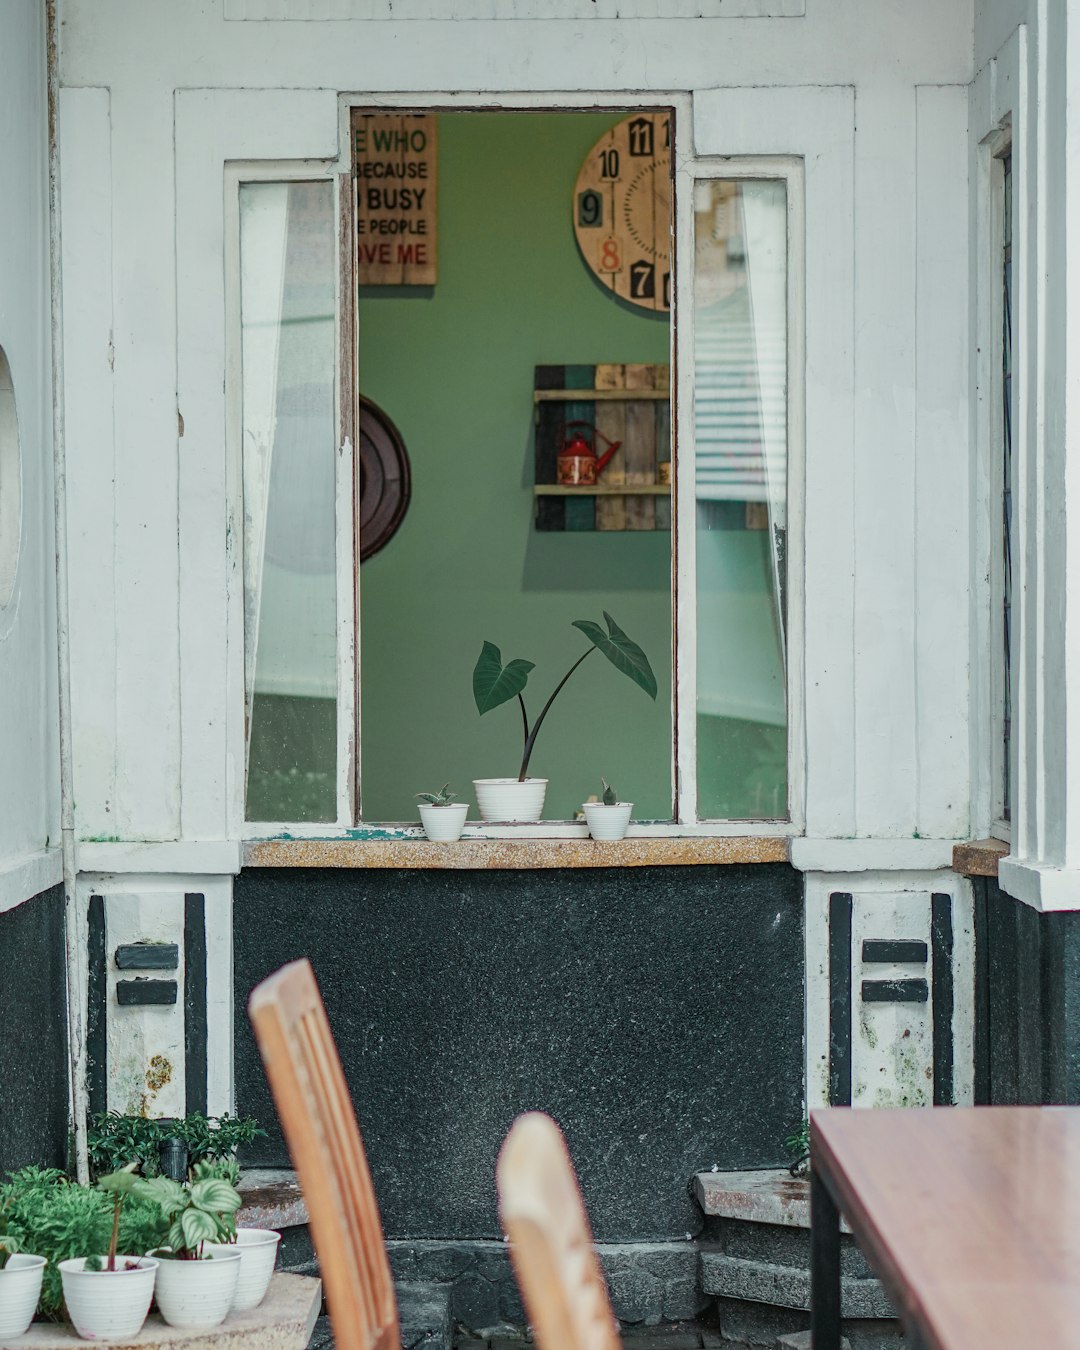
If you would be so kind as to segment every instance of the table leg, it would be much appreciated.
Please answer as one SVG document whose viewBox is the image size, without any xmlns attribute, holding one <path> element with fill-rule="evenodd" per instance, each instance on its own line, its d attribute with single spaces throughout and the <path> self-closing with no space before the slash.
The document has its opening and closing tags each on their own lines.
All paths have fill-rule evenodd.
<svg viewBox="0 0 1080 1350">
<path fill-rule="evenodd" d="M 841 1350 L 840 1214 L 837 1207 L 823 1180 L 811 1167 L 811 1350 Z"/>
</svg>

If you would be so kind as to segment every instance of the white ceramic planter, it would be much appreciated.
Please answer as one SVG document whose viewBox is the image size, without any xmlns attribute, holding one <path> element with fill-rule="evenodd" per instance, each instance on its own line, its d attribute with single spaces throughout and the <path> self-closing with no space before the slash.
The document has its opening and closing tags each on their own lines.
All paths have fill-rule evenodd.
<svg viewBox="0 0 1080 1350">
<path fill-rule="evenodd" d="M 591 836 L 597 840 L 619 840 L 625 837 L 634 803 L 618 802 L 611 805 L 600 803 L 583 803 L 583 809 Z"/>
<path fill-rule="evenodd" d="M 453 803 L 446 805 L 420 804 L 418 810 L 428 840 L 439 842 L 454 842 L 460 838 L 467 816 L 469 808 L 468 803 Z"/>
<path fill-rule="evenodd" d="M 199 1260 L 161 1259 L 159 1266 L 155 1295 L 159 1311 L 169 1325 L 182 1328 L 207 1329 L 219 1326 L 230 1312 L 240 1273 L 241 1261 L 238 1247 L 220 1245 L 207 1248 L 204 1258 Z"/>
<path fill-rule="evenodd" d="M 474 787 L 481 818 L 488 823 L 537 822 L 541 819 L 548 779 L 528 778 L 522 782 L 515 778 L 497 778 L 493 779 L 474 780 Z"/>
<path fill-rule="evenodd" d="M 68 1259 L 59 1263 L 65 1303 L 71 1320 L 79 1336 L 88 1340 L 113 1340 L 131 1338 L 138 1334 L 147 1316 L 154 1293 L 158 1262 L 152 1258 L 118 1254 L 115 1271 L 85 1271 L 85 1258 Z"/>
<path fill-rule="evenodd" d="M 44 1257 L 23 1253 L 17 1253 L 9 1257 L 5 1267 L 0 1272 L 0 1337 L 4 1338 L 21 1336 L 26 1332 L 34 1316 L 40 1294 L 43 1274 L 46 1262 Z"/>
<path fill-rule="evenodd" d="M 273 1230 L 250 1228 L 237 1230 L 236 1245 L 208 1244 L 207 1252 L 239 1252 L 240 1266 L 237 1283 L 231 1306 L 231 1311 L 245 1311 L 258 1307 L 266 1294 L 275 1266 L 280 1234 Z"/>
</svg>

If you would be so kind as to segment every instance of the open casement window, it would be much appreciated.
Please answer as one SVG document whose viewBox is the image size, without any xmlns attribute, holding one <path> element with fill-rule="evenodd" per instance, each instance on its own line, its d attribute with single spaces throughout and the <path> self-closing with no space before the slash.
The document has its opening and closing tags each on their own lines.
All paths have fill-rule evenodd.
<svg viewBox="0 0 1080 1350">
<path fill-rule="evenodd" d="M 682 595 L 680 602 L 681 777 L 680 818 L 685 821 L 735 819 L 786 820 L 788 816 L 788 759 L 787 588 L 790 298 L 789 293 L 789 185 L 785 177 L 735 177 L 727 165 L 721 176 L 693 179 L 693 271 L 690 320 L 693 388 L 691 426 L 681 426 L 679 513 Z M 743 758 L 747 774 L 734 781 L 728 769 L 733 756 Z"/>
<path fill-rule="evenodd" d="M 239 187 L 240 329 L 243 470 L 246 776 L 247 819 L 348 824 L 348 796 L 341 793 L 339 690 L 342 668 L 337 607 L 342 600 L 337 556 L 343 543 L 351 550 L 351 531 L 343 542 L 336 523 L 341 477 L 338 431 L 338 235 L 334 183 L 320 180 L 244 182 Z"/>
<path fill-rule="evenodd" d="M 252 835 L 280 826 L 311 834 L 417 821 L 412 794 L 450 782 L 472 804 L 471 778 L 517 771 L 501 746 L 520 733 L 513 703 L 480 720 L 472 700 L 471 671 L 483 639 L 537 665 L 527 695 L 532 716 L 583 646 L 573 622 L 609 612 L 648 652 L 661 689 L 655 703 L 597 656 L 559 699 L 529 769 L 559 782 L 535 835 L 580 835 L 573 809 L 607 777 L 635 807 L 631 834 L 789 832 L 800 824 L 789 771 L 789 593 L 793 543 L 791 447 L 799 428 L 801 165 L 792 160 L 694 161 L 673 111 L 672 313 L 642 314 L 588 271 L 570 228 L 571 191 L 586 152 L 633 109 L 596 106 L 579 112 L 440 111 L 439 279 L 416 289 L 364 285 L 356 259 L 355 182 L 348 177 L 241 182 L 238 217 L 245 636 L 245 814 Z M 566 422 L 632 427 L 632 406 L 588 401 L 590 389 L 671 386 L 671 403 L 651 393 L 645 420 L 672 443 L 670 508 L 658 472 L 648 508 L 609 506 L 565 512 L 565 530 L 546 534 L 537 529 L 534 397 L 543 372 L 563 390 Z M 371 558 L 362 552 L 360 456 L 352 454 L 362 398 L 376 403 L 400 433 L 411 460 L 412 499 L 396 534 Z M 504 756 L 501 763 L 456 752 L 458 741 Z M 625 449 L 611 481 L 635 484 Z M 515 830 L 470 823 L 465 833 L 484 838 Z M 538 255 L 531 292 L 523 255 Z M 541 198 L 529 199 L 530 184 L 551 179 Z M 485 190 L 499 162 L 497 197 Z"/>
</svg>

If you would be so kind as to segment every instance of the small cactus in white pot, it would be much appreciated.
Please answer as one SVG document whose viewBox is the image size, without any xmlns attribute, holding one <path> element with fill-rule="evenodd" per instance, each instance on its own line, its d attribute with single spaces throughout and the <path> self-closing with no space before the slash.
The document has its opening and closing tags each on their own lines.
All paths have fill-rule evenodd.
<svg viewBox="0 0 1080 1350">
<path fill-rule="evenodd" d="M 625 837 L 632 813 L 633 802 L 620 802 L 613 788 L 602 777 L 603 793 L 601 801 L 587 801 L 582 805 L 591 836 L 597 840 L 619 840 Z"/>
<path fill-rule="evenodd" d="M 448 782 L 436 793 L 425 792 L 416 794 L 419 804 L 419 812 L 425 832 L 429 840 L 437 842 L 455 842 L 460 838 L 468 813 L 468 803 L 456 802 L 456 794 L 450 791 Z"/>
</svg>

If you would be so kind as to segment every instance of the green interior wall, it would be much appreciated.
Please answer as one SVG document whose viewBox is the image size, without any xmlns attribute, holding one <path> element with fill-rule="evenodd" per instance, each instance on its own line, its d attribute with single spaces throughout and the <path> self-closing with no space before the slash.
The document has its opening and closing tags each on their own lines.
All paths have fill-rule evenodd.
<svg viewBox="0 0 1080 1350">
<path fill-rule="evenodd" d="M 520 718 L 512 702 L 480 718 L 471 697 L 471 671 L 484 639 L 537 664 L 525 698 L 532 716 L 585 645 L 571 621 L 608 610 L 649 655 L 661 686 L 655 703 L 599 656 L 585 663 L 559 698 L 539 737 L 529 772 L 550 778 L 546 817 L 568 818 L 605 775 L 643 818 L 670 818 L 671 694 L 670 533 L 537 533 L 533 528 L 533 369 L 536 364 L 665 363 L 669 360 L 669 320 L 616 301 L 591 275 L 578 253 L 571 222 L 572 190 L 581 161 L 618 114 L 464 113 L 440 117 L 438 284 L 430 288 L 361 288 L 359 303 L 360 388 L 394 419 L 408 447 L 413 471 L 413 502 L 392 542 L 361 567 L 362 809 L 366 820 L 415 819 L 415 793 L 450 782 L 472 801 L 471 778 L 516 774 L 520 755 Z"/>
</svg>

